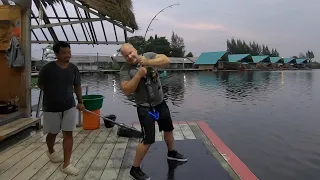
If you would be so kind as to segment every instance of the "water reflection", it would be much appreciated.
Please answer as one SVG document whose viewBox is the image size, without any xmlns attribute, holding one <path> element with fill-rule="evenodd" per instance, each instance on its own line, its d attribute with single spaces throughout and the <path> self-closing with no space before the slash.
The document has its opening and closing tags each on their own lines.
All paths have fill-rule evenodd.
<svg viewBox="0 0 320 180">
<path fill-rule="evenodd" d="M 167 180 L 175 180 L 175 171 L 177 168 L 177 167 L 182 165 L 188 162 L 182 162 L 171 160 L 167 160 L 168 165 L 168 169 Z"/>
<path fill-rule="evenodd" d="M 172 73 L 168 79 L 167 77 L 165 81 L 167 82 L 163 83 L 168 85 L 165 88 L 165 93 L 168 100 L 176 102 L 176 104 L 180 104 L 184 102 L 183 101 L 185 93 L 185 88 L 184 84 L 185 82 L 185 78 L 183 73 Z"/>
<path fill-rule="evenodd" d="M 233 72 L 202 72 L 168 73 L 168 78 L 163 79 L 164 90 L 174 121 L 183 120 L 206 120 L 212 128 L 238 157 L 261 179 L 279 179 L 283 180 L 296 179 L 317 179 L 320 175 L 320 142 L 320 133 L 319 129 L 320 123 L 318 116 L 320 97 L 320 70 L 310 71 L 255 71 Z M 138 121 L 133 99 L 126 97 L 120 89 L 119 80 L 119 74 L 114 75 L 92 76 L 83 76 L 83 83 L 90 85 L 89 94 L 104 94 L 105 98 L 102 110 L 103 114 L 116 114 L 120 122 L 129 123 Z M 37 101 L 38 91 L 34 89 L 32 93 L 34 105 Z"/>
</svg>

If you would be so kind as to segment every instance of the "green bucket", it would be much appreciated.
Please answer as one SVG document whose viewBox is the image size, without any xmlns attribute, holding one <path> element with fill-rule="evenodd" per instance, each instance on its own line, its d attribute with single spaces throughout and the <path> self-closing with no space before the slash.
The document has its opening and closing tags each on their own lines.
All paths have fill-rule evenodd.
<svg viewBox="0 0 320 180">
<path fill-rule="evenodd" d="M 87 110 L 92 111 L 96 110 L 101 109 L 101 108 L 103 104 L 103 102 L 104 96 L 100 95 L 84 95 L 83 97 L 82 95 L 83 103 L 84 105 Z"/>
</svg>

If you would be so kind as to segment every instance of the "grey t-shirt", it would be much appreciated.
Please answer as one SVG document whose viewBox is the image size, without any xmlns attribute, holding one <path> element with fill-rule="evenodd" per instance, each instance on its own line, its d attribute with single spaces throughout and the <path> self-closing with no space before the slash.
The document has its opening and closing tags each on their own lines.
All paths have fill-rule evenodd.
<svg viewBox="0 0 320 180">
<path fill-rule="evenodd" d="M 142 106 L 148 107 L 150 102 L 149 101 L 144 78 L 141 78 L 136 90 L 133 94 L 136 104 Z M 155 67 L 153 67 L 156 71 L 157 76 L 156 81 L 151 84 L 152 91 L 154 92 L 154 98 L 152 102 L 151 100 L 151 105 L 154 106 L 159 105 L 163 100 L 163 92 L 161 83 L 158 71 Z M 121 82 L 126 81 L 130 81 L 135 75 L 138 71 L 140 67 L 139 65 L 133 65 L 126 63 L 121 67 L 120 72 L 120 76 Z M 153 59 L 155 58 L 157 54 L 152 52 L 149 52 L 142 55 L 148 59 Z"/>
<path fill-rule="evenodd" d="M 39 73 L 39 77 L 38 78 L 39 84 L 43 86 L 43 111 L 50 112 L 62 112 L 71 108 L 75 106 L 75 100 L 73 95 L 74 91 L 74 87 L 73 86 L 77 85 L 81 85 L 80 73 L 76 65 L 69 63 L 67 68 L 63 69 L 58 66 L 55 61 L 53 61 L 48 63 L 42 67 Z"/>
</svg>

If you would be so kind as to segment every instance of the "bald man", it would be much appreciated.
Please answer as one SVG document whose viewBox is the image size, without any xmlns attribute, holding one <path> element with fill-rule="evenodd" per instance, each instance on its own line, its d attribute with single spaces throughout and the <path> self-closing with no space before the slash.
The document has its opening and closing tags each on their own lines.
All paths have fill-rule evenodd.
<svg viewBox="0 0 320 180">
<path fill-rule="evenodd" d="M 122 45 L 120 50 L 126 62 L 122 67 L 120 71 L 121 85 L 120 83 L 121 88 L 125 95 L 129 96 L 129 95 L 133 94 L 137 107 L 137 112 L 143 135 L 143 139 L 138 145 L 136 151 L 136 155 L 134 159 L 133 165 L 130 171 L 130 175 L 137 180 L 148 180 L 151 178 L 140 169 L 140 165 L 149 148 L 155 141 L 155 121 L 148 113 L 150 110 L 150 105 L 159 112 L 159 118 L 157 122 L 159 126 L 159 132 L 164 131 L 164 139 L 168 147 L 167 159 L 179 161 L 187 161 L 186 157 L 174 150 L 173 126 L 169 108 L 163 98 L 162 86 L 160 80 L 156 67 L 165 66 L 169 64 L 169 59 L 166 55 L 150 52 L 146 53 L 142 56 L 139 56 L 136 49 L 130 44 L 127 43 Z M 152 99 L 150 100 L 151 92 L 146 90 L 146 79 L 151 77 L 147 76 L 147 67 L 153 67 L 156 77 L 153 77 L 151 84 L 147 84 L 150 86 L 152 93 Z"/>
</svg>

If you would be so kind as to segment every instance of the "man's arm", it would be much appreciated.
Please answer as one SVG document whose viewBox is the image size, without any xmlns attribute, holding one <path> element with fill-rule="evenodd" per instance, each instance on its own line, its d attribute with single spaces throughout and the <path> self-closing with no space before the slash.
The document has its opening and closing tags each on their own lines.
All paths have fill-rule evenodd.
<svg viewBox="0 0 320 180">
<path fill-rule="evenodd" d="M 131 76 L 129 74 L 130 69 L 126 68 L 126 66 L 123 66 L 120 71 L 120 87 L 122 91 L 123 91 L 126 96 L 128 96 L 135 92 L 142 77 L 144 77 L 147 72 L 146 68 L 142 67 L 139 68 L 139 69 L 131 79 Z"/>
<path fill-rule="evenodd" d="M 78 103 L 83 103 L 82 97 L 82 93 L 81 78 L 80 73 L 78 68 L 76 66 L 75 78 L 73 86 L 74 84 L 74 91 L 77 97 L 78 101 Z"/>
<path fill-rule="evenodd" d="M 137 73 L 131 80 L 125 80 L 120 83 L 121 90 L 123 91 L 126 96 L 128 96 L 132 94 L 137 88 L 141 78 Z"/>
<path fill-rule="evenodd" d="M 45 70 L 44 65 L 40 70 L 38 75 L 38 79 L 37 86 L 42 90 L 44 90 L 45 74 Z"/>
<path fill-rule="evenodd" d="M 142 62 L 140 64 L 147 66 L 151 66 L 160 67 L 168 65 L 170 62 L 170 60 L 166 55 L 162 54 L 157 54 L 156 53 L 155 58 L 151 59 L 146 58 L 148 59 L 142 60 Z"/>
<path fill-rule="evenodd" d="M 78 103 L 83 103 L 82 96 L 82 89 L 81 85 L 75 85 L 74 88 L 74 90 L 78 100 Z"/>
</svg>

